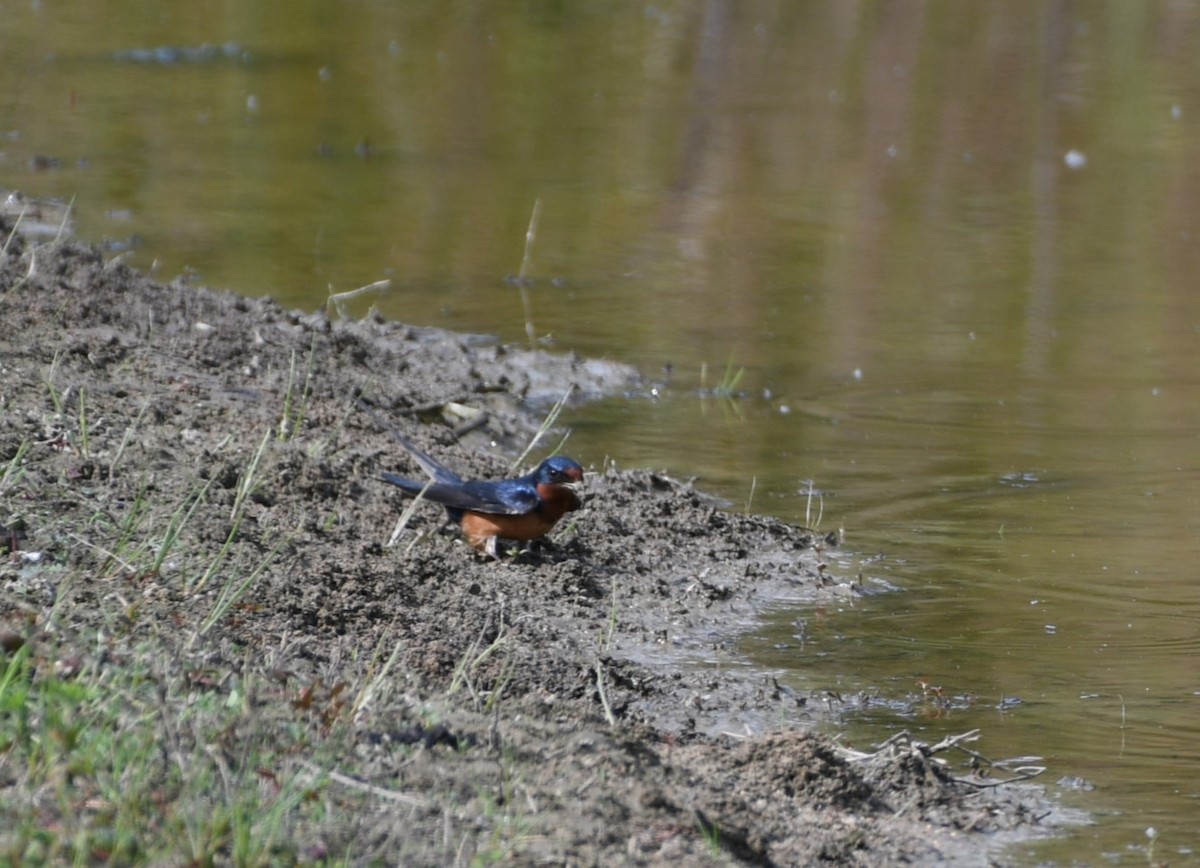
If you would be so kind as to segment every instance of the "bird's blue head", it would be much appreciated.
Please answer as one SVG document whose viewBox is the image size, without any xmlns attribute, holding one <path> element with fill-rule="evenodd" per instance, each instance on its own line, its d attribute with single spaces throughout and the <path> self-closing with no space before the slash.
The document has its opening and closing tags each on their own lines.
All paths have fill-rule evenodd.
<svg viewBox="0 0 1200 868">
<path fill-rule="evenodd" d="M 579 482 L 583 479 L 583 468 L 576 461 L 564 456 L 554 456 L 542 462 L 533 473 L 535 484 L 567 484 Z"/>
</svg>

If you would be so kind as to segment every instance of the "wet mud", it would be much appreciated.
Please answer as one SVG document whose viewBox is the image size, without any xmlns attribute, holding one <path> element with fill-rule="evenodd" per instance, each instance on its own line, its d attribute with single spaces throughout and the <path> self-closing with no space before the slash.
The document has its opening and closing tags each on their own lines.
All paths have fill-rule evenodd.
<svg viewBox="0 0 1200 868">
<path fill-rule="evenodd" d="M 433 504 L 418 504 L 394 545 L 389 544 L 407 500 L 379 478 L 384 470 L 419 478 L 420 470 L 360 401 L 466 478 L 503 477 L 551 403 L 574 384 L 574 401 L 636 386 L 637 372 L 620 365 L 500 346 L 489 340 L 369 318 L 350 322 L 178 283 L 162 285 L 84 245 L 27 243 L 14 236 L 0 264 L 0 627 L 58 674 L 144 664 L 167 695 L 243 690 L 249 711 L 219 745 L 229 775 L 262 776 L 237 746 L 258 739 L 307 744 L 270 772 L 274 779 L 302 778 L 342 810 L 288 814 L 279 860 L 422 865 L 487 863 L 596 865 L 985 863 L 1005 840 L 1044 831 L 1037 793 L 1013 787 L 981 787 L 968 771 L 908 741 L 866 756 L 843 750 L 811 728 L 837 709 L 746 668 L 711 665 L 773 600 L 826 602 L 858 591 L 823 565 L 821 536 L 767 517 L 727 511 L 694 486 L 651 471 L 589 466 L 580 511 L 567 515 L 543 545 L 497 561 L 469 549 Z M 20 774 L 0 775 L 0 801 L 18 794 Z M 164 703 L 163 739 L 180 726 Z"/>
</svg>

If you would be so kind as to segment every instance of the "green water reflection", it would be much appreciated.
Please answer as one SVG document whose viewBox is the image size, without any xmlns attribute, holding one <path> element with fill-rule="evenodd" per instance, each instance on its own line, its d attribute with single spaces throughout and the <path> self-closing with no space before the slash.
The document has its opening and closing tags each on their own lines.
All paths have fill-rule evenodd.
<svg viewBox="0 0 1200 868">
<path fill-rule="evenodd" d="M 0 45 L 0 186 L 74 200 L 80 234 L 136 245 L 131 262 L 312 309 L 337 292 L 389 277 L 393 287 L 374 301 L 388 317 L 525 339 L 525 312 L 509 276 L 520 268 L 532 204 L 542 201 L 527 287 L 535 333 L 561 349 L 634 361 L 648 376 L 643 393 L 575 410 L 570 450 L 586 461 L 663 466 L 744 505 L 802 521 L 809 480 L 824 492 L 825 524 L 848 530 L 845 567 L 902 588 L 839 613 L 781 613 L 742 650 L 800 684 L 880 697 L 848 730 L 864 742 L 902 725 L 937 732 L 983 727 L 985 753 L 1043 753 L 1052 779 L 1081 775 L 1097 790 L 1066 797 L 1109 815 L 1048 856 L 1061 862 L 1144 861 L 1145 827 L 1159 829 L 1158 858 L 1195 859 L 1198 625 L 1200 346 L 1197 36 L 1200 12 L 1194 3 L 700 2 L 586 4 L 274 3 L 196 4 L 137 12 L 113 2 L 5 5 Z M 918 677 L 975 700 L 944 718 L 896 713 L 893 701 L 916 695 Z M 729 361 L 747 370 L 739 400 L 701 399 L 701 364 L 711 386 Z M 134 59 L 133 48 L 220 46 L 214 57 Z M 1024 703 L 1001 713 L 995 705 L 1014 695 Z"/>
</svg>

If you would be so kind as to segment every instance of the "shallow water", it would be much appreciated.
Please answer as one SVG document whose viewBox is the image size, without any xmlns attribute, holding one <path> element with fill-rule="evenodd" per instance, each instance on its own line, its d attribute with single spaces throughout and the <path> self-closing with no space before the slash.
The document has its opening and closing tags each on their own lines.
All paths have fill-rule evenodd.
<svg viewBox="0 0 1200 868">
<path fill-rule="evenodd" d="M 1061 842 L 1018 853 L 1022 861 L 1143 863 L 1154 827 L 1154 856 L 1177 864 L 1197 859 L 1200 602 L 1197 490 L 1200 482 L 1200 245 L 1195 48 L 1200 12 L 1190 4 L 725 3 L 713 1 L 573 8 L 536 3 L 503 10 L 428 3 L 263 3 L 230 12 L 201 3 L 132 18 L 124 4 L 22 4 L 6 8 L 0 83 L 0 186 L 71 199 L 78 231 L 145 267 L 313 309 L 335 293 L 390 277 L 391 289 L 347 304 L 348 310 L 480 332 L 634 362 L 648 375 L 643 392 L 571 410 L 569 451 L 586 462 L 666 467 L 745 507 L 811 522 L 809 487 L 819 490 L 822 527 L 846 529 L 839 569 L 896 592 L 868 597 L 844 611 L 780 612 L 740 649 L 801 687 L 869 698 L 846 724 L 847 741 L 864 746 L 903 726 L 933 736 L 981 727 L 985 755 L 1042 754 L 1048 782 L 1082 777 L 1092 789 L 1062 786 L 1063 800 L 1099 813 L 1099 822 Z M 540 201 L 524 295 L 509 277 L 521 271 L 533 203 Z M 744 369 L 733 397 L 718 388 Z"/>
</svg>

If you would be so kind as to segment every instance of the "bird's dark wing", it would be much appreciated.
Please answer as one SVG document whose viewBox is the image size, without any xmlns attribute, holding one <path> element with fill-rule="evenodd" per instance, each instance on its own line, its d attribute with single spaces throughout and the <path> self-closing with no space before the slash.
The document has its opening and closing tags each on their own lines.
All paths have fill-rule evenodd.
<svg viewBox="0 0 1200 868">
<path fill-rule="evenodd" d="M 409 494 L 418 495 L 428 484 L 431 488 L 438 483 L 432 481 L 424 482 L 404 478 L 392 473 L 384 472 L 380 475 L 383 480 L 400 488 Z"/>
<path fill-rule="evenodd" d="M 413 495 L 418 495 L 423 489 L 425 499 L 455 510 L 467 510 L 490 514 L 524 514 L 532 511 L 538 506 L 540 498 L 535 487 L 525 480 L 481 481 L 448 483 L 434 482 L 427 484 L 419 481 L 402 478 L 390 473 L 382 473 L 382 479 Z"/>
<path fill-rule="evenodd" d="M 459 476 L 423 451 L 394 425 L 359 397 L 357 403 L 377 424 L 390 432 L 436 482 L 446 484 L 453 484 L 463 482 Z M 386 480 L 408 490 L 398 476 Z M 417 491 L 424 485 L 418 485 Z"/>
<path fill-rule="evenodd" d="M 431 477 L 438 483 L 445 485 L 451 485 L 463 483 L 461 477 L 420 449 L 408 437 L 394 430 L 394 435 L 402 445 Z"/>
<path fill-rule="evenodd" d="M 463 483 L 457 486 L 445 486 L 444 496 L 450 499 L 437 501 L 449 506 L 489 514 L 522 514 L 530 512 L 538 507 L 540 500 L 536 487 L 524 479 L 494 481 L 475 481 Z"/>
</svg>

